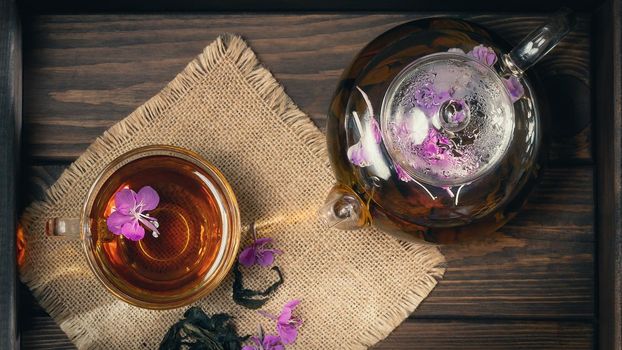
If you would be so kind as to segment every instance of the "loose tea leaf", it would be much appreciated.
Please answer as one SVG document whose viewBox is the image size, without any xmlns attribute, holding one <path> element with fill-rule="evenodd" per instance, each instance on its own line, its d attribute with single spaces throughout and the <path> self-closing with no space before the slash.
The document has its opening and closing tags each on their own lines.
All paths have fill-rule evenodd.
<svg viewBox="0 0 622 350">
<path fill-rule="evenodd" d="M 278 275 L 278 280 L 266 289 L 263 291 L 257 291 L 243 287 L 243 277 L 239 268 L 239 264 L 237 261 L 233 268 L 234 275 L 233 290 L 233 300 L 240 305 L 250 309 L 259 309 L 269 300 L 268 296 L 275 292 L 284 281 L 283 276 L 279 268 L 275 266 L 270 269 L 274 270 Z M 256 298 L 258 297 L 266 297 L 264 298 Z"/>
<path fill-rule="evenodd" d="M 198 307 L 193 307 L 184 312 L 184 318 L 172 325 L 165 335 L 159 347 L 160 350 L 175 350 L 179 349 L 198 350 L 241 350 L 241 344 L 249 337 L 240 337 L 231 321 L 232 317 L 227 314 L 216 314 L 211 317 Z"/>
</svg>

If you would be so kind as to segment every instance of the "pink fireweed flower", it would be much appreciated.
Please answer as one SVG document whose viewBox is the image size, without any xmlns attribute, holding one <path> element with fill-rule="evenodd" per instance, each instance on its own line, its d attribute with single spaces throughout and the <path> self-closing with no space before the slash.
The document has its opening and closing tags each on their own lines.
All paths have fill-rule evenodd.
<svg viewBox="0 0 622 350">
<path fill-rule="evenodd" d="M 493 66 L 497 60 L 497 56 L 493 49 L 489 47 L 486 47 L 481 44 L 475 47 L 467 54 L 474 58 L 479 61 L 479 62 L 488 66 Z"/>
<path fill-rule="evenodd" d="M 370 165 L 372 160 L 371 154 L 372 150 L 370 148 L 380 144 L 382 137 L 380 128 L 375 118 L 371 117 L 370 118 L 368 127 L 369 133 L 363 132 L 362 131 L 360 141 L 348 148 L 347 155 L 351 163 L 359 167 L 366 167 Z M 355 113 L 354 115 L 358 124 L 358 117 Z"/>
<path fill-rule="evenodd" d="M 143 238 L 145 234 L 144 226 L 152 231 L 152 235 L 157 238 L 160 234 L 158 230 L 159 224 L 156 218 L 149 216 L 146 212 L 154 209 L 158 206 L 160 199 L 158 194 L 151 186 L 144 186 L 137 193 L 131 189 L 125 188 L 116 193 L 114 197 L 115 206 L 113 211 L 107 219 L 107 224 L 108 228 L 113 234 L 122 235 L 130 240 L 137 241 Z"/>
<path fill-rule="evenodd" d="M 302 324 L 302 320 L 292 314 L 294 310 L 300 302 L 299 300 L 293 300 L 286 303 L 278 317 L 260 310 L 259 313 L 277 322 L 276 327 L 281 340 L 285 344 L 289 344 L 294 343 L 298 335 L 298 329 Z"/>
<path fill-rule="evenodd" d="M 371 165 L 371 159 L 368 153 L 362 143 L 359 142 L 354 145 L 348 148 L 347 155 L 350 162 L 354 165 L 360 167 L 366 167 Z"/>
<path fill-rule="evenodd" d="M 251 226 L 251 231 L 253 235 L 253 242 L 240 253 L 239 261 L 243 266 L 249 267 L 257 264 L 263 267 L 269 266 L 274 263 L 275 256 L 284 253 L 280 250 L 267 248 L 265 247 L 273 242 L 273 238 L 261 238 L 257 239 L 257 235 L 254 223 Z"/>
<path fill-rule="evenodd" d="M 426 138 L 419 147 L 419 151 L 422 157 L 429 161 L 433 161 L 440 160 L 445 158 L 445 154 L 451 144 L 451 140 L 433 128 L 429 128 L 428 134 Z"/>
<path fill-rule="evenodd" d="M 370 118 L 370 128 L 372 137 L 376 144 L 380 144 L 382 140 L 382 136 L 380 128 L 378 123 L 374 117 Z"/>
<path fill-rule="evenodd" d="M 357 86 L 356 88 L 361 94 L 366 104 L 369 115 L 361 121 L 361 119 L 356 111 L 352 111 L 352 117 L 354 121 L 354 125 L 359 134 L 359 141 L 348 148 L 347 155 L 350 162 L 354 165 L 360 167 L 366 167 L 371 165 L 372 161 L 372 155 L 374 151 L 382 141 L 382 134 L 378 123 L 373 113 L 373 107 L 367 95 L 362 89 Z"/>
<path fill-rule="evenodd" d="M 391 131 L 397 142 L 400 143 L 407 142 L 410 136 L 411 132 L 407 122 L 403 121 L 402 122 L 396 123 L 392 123 L 391 126 Z"/>
<path fill-rule="evenodd" d="M 411 176 L 407 174 L 405 170 L 398 164 L 394 164 L 394 165 L 398 179 L 404 182 L 408 182 L 413 180 L 412 179 Z"/>
<path fill-rule="evenodd" d="M 241 350 L 286 350 L 282 342 L 280 337 L 276 335 L 267 334 L 260 337 L 256 337 L 254 336 L 249 339 L 255 344 L 251 345 L 245 345 Z"/>
<path fill-rule="evenodd" d="M 442 103 L 446 101 L 451 97 L 451 93 L 447 91 L 435 91 L 434 87 L 429 84 L 430 83 L 425 83 L 423 86 L 416 88 L 413 95 L 417 106 L 423 110 L 428 117 L 432 117 L 439 110 Z"/>
<path fill-rule="evenodd" d="M 515 102 L 521 98 L 524 94 L 524 88 L 518 78 L 514 76 L 511 76 L 507 79 L 503 79 L 503 83 L 507 90 L 510 96 L 512 102 Z"/>
</svg>

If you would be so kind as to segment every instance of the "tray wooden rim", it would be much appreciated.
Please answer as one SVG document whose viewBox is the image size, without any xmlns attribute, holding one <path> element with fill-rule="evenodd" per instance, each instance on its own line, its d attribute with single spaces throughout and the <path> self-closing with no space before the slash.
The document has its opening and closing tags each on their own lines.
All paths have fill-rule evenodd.
<svg viewBox="0 0 622 350">
<path fill-rule="evenodd" d="M 590 12 L 594 18 L 594 46 L 592 50 L 592 74 L 594 94 L 593 110 L 594 122 L 594 158 L 596 169 L 595 185 L 596 193 L 596 232 L 598 240 L 597 260 L 598 306 L 598 347 L 604 349 L 622 349 L 622 225 L 622 0 L 608 0 L 596 8 L 587 1 L 564 1 L 576 9 Z M 0 191 L 8 194 L 0 207 L 0 245 L 9 248 L 9 254 L 2 254 L 0 263 L 7 267 L 0 270 L 0 283 L 3 287 L 0 297 L 0 348 L 8 349 L 19 348 L 19 336 L 17 325 L 15 234 L 17 197 L 17 174 L 19 167 L 19 151 L 21 115 L 21 18 L 36 12 L 104 12 L 128 10 L 128 3 L 121 1 L 108 2 L 107 8 L 101 4 L 82 5 L 72 1 L 42 2 L 34 0 L 24 1 L 17 4 L 15 0 L 0 0 L 0 136 L 0 166 L 3 170 L 0 174 Z M 385 2 L 382 6 L 363 7 L 350 1 L 340 8 L 328 1 L 315 2 L 313 7 L 301 0 L 285 6 L 278 1 L 269 1 L 257 11 L 354 11 L 358 10 L 419 11 L 443 10 L 462 11 L 500 10 L 499 5 L 490 5 L 497 2 L 477 1 L 467 9 L 458 1 L 453 0 L 436 7 L 428 4 L 415 7 L 394 1 Z M 238 11 L 252 9 L 253 3 L 242 0 L 230 5 L 209 5 L 183 1 L 173 5 L 161 2 L 153 3 L 142 1 L 129 5 L 140 11 L 197 11 L 201 10 L 222 11 Z M 527 1 L 520 5 L 512 4 L 501 8 L 511 11 L 547 11 L 555 9 L 558 3 L 539 6 L 538 1 Z"/>
</svg>

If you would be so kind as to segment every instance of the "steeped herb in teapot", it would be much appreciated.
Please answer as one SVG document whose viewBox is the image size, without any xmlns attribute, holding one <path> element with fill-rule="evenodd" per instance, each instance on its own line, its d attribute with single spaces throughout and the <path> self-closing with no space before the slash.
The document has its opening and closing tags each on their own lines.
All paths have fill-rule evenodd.
<svg viewBox="0 0 622 350">
<path fill-rule="evenodd" d="M 453 53 L 441 53 L 427 56 L 414 62 L 393 80 L 386 94 L 381 114 L 383 137 L 387 150 L 396 164 L 409 175 L 426 183 L 440 187 L 453 187 L 472 182 L 492 169 L 505 154 L 512 138 L 514 123 L 514 108 L 502 82 L 494 71 L 487 66 L 487 62 L 494 63 L 497 57 L 491 49 L 490 56 L 495 58 L 481 64 L 457 48 Z"/>
<path fill-rule="evenodd" d="M 550 50 L 571 29 L 572 15 L 563 9 L 506 55 L 506 45 L 482 28 L 462 20 L 437 18 L 414 21 L 395 28 L 375 39 L 360 53 L 343 76 L 329 110 L 327 134 L 330 158 L 338 183 L 329 195 L 320 215 L 331 226 L 344 229 L 355 229 L 371 223 L 403 238 L 445 243 L 470 232 L 490 231 L 505 223 L 521 205 L 535 183 L 542 161 L 542 139 L 541 114 L 534 89 L 523 72 Z"/>
</svg>

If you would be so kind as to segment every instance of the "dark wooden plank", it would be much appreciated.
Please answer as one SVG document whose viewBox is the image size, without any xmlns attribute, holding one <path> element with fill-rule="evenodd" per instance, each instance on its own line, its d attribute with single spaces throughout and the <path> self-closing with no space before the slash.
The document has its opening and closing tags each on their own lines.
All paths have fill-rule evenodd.
<svg viewBox="0 0 622 350">
<path fill-rule="evenodd" d="M 36 13 L 45 12 L 60 13 L 58 12 L 81 13 L 87 12 L 91 13 L 116 11 L 125 12 L 174 12 L 223 11 L 253 12 L 262 11 L 406 11 L 504 11 L 554 11 L 563 6 L 568 6 L 576 10 L 591 11 L 604 1 L 602 0 L 552 0 L 544 2 L 536 0 L 508 1 L 502 2 L 495 0 L 473 0 L 466 2 L 459 0 L 429 1 L 412 1 L 390 0 L 379 1 L 365 0 L 343 0 L 338 2 L 327 0 L 299 1 L 289 0 L 266 0 L 258 2 L 253 0 L 219 1 L 206 1 L 184 0 L 171 1 L 163 0 L 136 0 L 129 2 L 121 0 L 95 1 L 88 2 L 77 0 L 57 0 L 53 2 L 42 0 L 21 0 L 21 5 L 25 10 Z"/>
<path fill-rule="evenodd" d="M 76 158 L 101 133 L 156 93 L 216 36 L 224 32 L 236 32 L 246 37 L 265 65 L 270 68 L 292 98 L 320 127 L 324 126 L 328 104 L 342 70 L 365 44 L 392 26 L 430 14 L 362 14 L 356 15 L 316 14 L 294 15 L 175 15 L 35 16 L 26 26 L 27 43 L 25 68 L 25 143 L 36 161 L 68 161 Z M 589 77 L 590 23 L 588 15 L 580 15 L 577 29 L 541 62 L 538 69 L 555 110 L 552 133 L 555 146 L 551 152 L 552 159 L 567 161 L 578 160 L 589 161 L 591 157 L 589 149 Z M 542 23 L 547 16 L 461 15 L 466 18 L 488 27 L 512 43 L 516 43 L 527 33 Z"/>
<path fill-rule="evenodd" d="M 542 321 L 470 320 L 454 321 L 442 320 L 412 320 L 401 325 L 385 340 L 372 348 L 376 350 L 409 349 L 416 349 L 453 350 L 458 349 L 467 350 L 518 349 L 533 350 L 544 349 L 548 350 L 557 349 L 572 350 L 577 349 L 593 349 L 593 331 L 590 323 Z"/>
<path fill-rule="evenodd" d="M 21 344 L 21 348 L 27 350 L 54 349 L 76 349 L 67 336 L 54 321 L 48 315 L 29 317 L 29 324 L 22 330 L 23 340 Z"/>
<path fill-rule="evenodd" d="M 2 250 L 0 257 L 0 328 L 0 349 L 14 349 L 18 344 L 17 318 L 16 265 L 16 248 L 15 244 L 16 220 L 16 197 L 19 142 L 21 115 L 21 31 L 15 0 L 0 0 L 0 195 L 0 246 Z"/>
<path fill-rule="evenodd" d="M 451 317 L 470 316 L 534 318 L 575 318 L 589 320 L 594 317 L 594 250 L 592 174 L 592 167 L 578 167 L 566 168 L 558 167 L 547 170 L 528 203 L 518 215 L 496 233 L 466 238 L 462 244 L 450 245 L 441 248 L 448 261 L 446 274 L 435 290 L 422 304 L 413 317 Z"/>
<path fill-rule="evenodd" d="M 622 2 L 619 0 L 610 1 L 597 13 L 595 31 L 598 35 L 595 45 L 594 57 L 598 57 L 598 64 L 594 64 L 594 76 L 600 82 L 595 87 L 595 96 L 599 97 L 595 104 L 596 145 L 595 145 L 597 166 L 596 171 L 596 182 L 598 234 L 599 312 L 599 344 L 602 349 L 622 349 L 622 141 Z"/>
<path fill-rule="evenodd" d="M 459 321 L 443 320 L 409 320 L 397 328 L 388 338 L 372 348 L 378 350 L 405 349 L 420 349 L 453 350 L 458 348 L 468 350 L 497 349 L 501 350 L 512 349 L 526 349 L 530 350 L 545 349 L 550 350 L 554 349 L 575 350 L 592 349 L 593 328 L 590 323 L 547 321 L 516 321 L 494 320 L 463 320 Z M 24 341 L 21 347 L 26 350 L 61 349 L 76 349 L 59 327 L 48 317 L 33 317 L 28 329 L 24 331 Z"/>
</svg>

